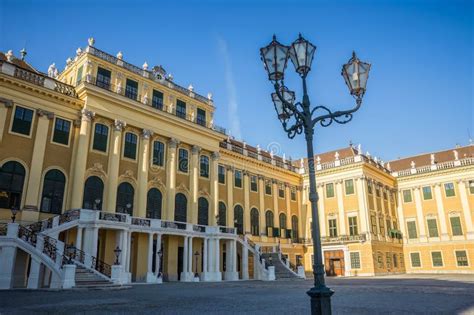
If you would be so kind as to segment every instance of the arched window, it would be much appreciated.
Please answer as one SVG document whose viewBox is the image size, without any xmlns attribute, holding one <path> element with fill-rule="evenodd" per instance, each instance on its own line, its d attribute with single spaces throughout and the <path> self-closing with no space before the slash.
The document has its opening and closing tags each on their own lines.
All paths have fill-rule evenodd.
<svg viewBox="0 0 474 315">
<path fill-rule="evenodd" d="M 147 196 L 147 218 L 160 219 L 161 219 L 162 211 L 162 193 L 156 188 L 152 188 L 148 191 Z"/>
<path fill-rule="evenodd" d="M 86 180 L 84 189 L 83 204 L 83 208 L 88 209 L 98 210 L 102 210 L 103 193 L 104 185 L 102 181 L 99 177 L 95 176 L 91 176 Z"/>
<path fill-rule="evenodd" d="M 209 176 L 209 157 L 204 155 L 201 155 L 200 158 L 200 176 L 208 178 Z"/>
<path fill-rule="evenodd" d="M 272 237 L 274 236 L 273 230 L 274 224 L 274 216 L 272 211 L 271 210 L 267 210 L 265 214 L 265 219 L 267 236 Z"/>
<path fill-rule="evenodd" d="M 280 213 L 279 217 L 280 223 L 280 229 L 285 229 L 285 231 L 287 227 L 286 220 L 286 215 L 284 213 Z"/>
<path fill-rule="evenodd" d="M 180 222 L 186 222 L 187 220 L 187 199 L 185 195 L 181 193 L 177 193 L 175 197 L 175 213 L 174 220 Z"/>
<path fill-rule="evenodd" d="M 198 200 L 198 224 L 201 225 L 208 225 L 209 204 L 206 198 L 200 197 Z"/>
<path fill-rule="evenodd" d="M 234 208 L 234 226 L 237 230 L 238 235 L 239 234 L 243 234 L 243 209 L 240 205 L 236 205 Z"/>
<path fill-rule="evenodd" d="M 49 213 L 60 214 L 63 206 L 63 201 L 65 186 L 65 178 L 64 174 L 60 171 L 56 169 L 52 169 L 45 174 L 41 202 L 40 211 Z"/>
<path fill-rule="evenodd" d="M 298 217 L 295 215 L 293 215 L 292 218 L 292 238 L 293 240 L 297 240 L 299 238 L 298 223 Z"/>
<path fill-rule="evenodd" d="M 124 182 L 118 186 L 117 192 L 116 211 L 118 213 L 125 213 L 133 216 L 134 191 L 133 187 L 130 183 Z"/>
<path fill-rule="evenodd" d="M 259 212 L 256 208 L 252 208 L 251 211 L 251 234 L 255 236 L 258 236 L 259 234 Z"/>
<path fill-rule="evenodd" d="M 25 170 L 23 166 L 19 163 L 14 161 L 10 161 L 5 163 L 0 169 L 0 208 L 5 208 L 10 209 L 13 207 L 19 209 L 21 202 L 25 176 Z"/>
<path fill-rule="evenodd" d="M 222 226 L 226 226 L 226 206 L 224 202 L 219 202 L 218 223 L 218 225 Z"/>
</svg>

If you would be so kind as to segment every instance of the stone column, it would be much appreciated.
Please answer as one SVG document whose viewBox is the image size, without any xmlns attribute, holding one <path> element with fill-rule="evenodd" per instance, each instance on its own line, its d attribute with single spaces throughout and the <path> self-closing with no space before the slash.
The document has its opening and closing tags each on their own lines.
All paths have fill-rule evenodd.
<svg viewBox="0 0 474 315">
<path fill-rule="evenodd" d="M 321 237 L 326 237 L 327 235 L 327 230 L 326 226 L 327 222 L 327 217 L 325 212 L 324 193 L 324 186 L 323 184 L 319 184 L 318 186 L 317 184 L 317 191 L 319 198 L 318 207 L 319 215 L 319 219 L 320 233 Z M 307 206 L 308 216 L 312 217 L 311 208 L 311 203 L 309 202 L 308 201 Z M 311 238 L 312 240 L 311 230 L 310 233 L 309 238 Z"/>
<path fill-rule="evenodd" d="M 72 191 L 71 202 L 71 208 L 82 208 L 82 201 L 84 190 L 84 179 L 88 154 L 91 126 L 91 121 L 94 117 L 95 113 L 84 108 L 81 112 L 81 122 L 78 139 L 77 150 L 75 157 L 72 157 L 76 160 L 74 162 L 75 166 L 72 178 L 72 186 L 71 193 Z"/>
<path fill-rule="evenodd" d="M 127 231 L 125 237 L 125 244 L 124 248 L 126 251 L 124 257 L 126 257 L 125 268 L 125 270 L 128 274 L 130 271 L 130 263 L 131 253 L 131 249 L 132 243 L 131 245 L 132 237 L 132 233 L 131 231 Z"/>
<path fill-rule="evenodd" d="M 356 178 L 356 185 L 359 211 L 360 233 L 362 234 L 366 234 L 367 237 L 370 238 L 369 225 L 368 220 L 369 216 L 369 212 L 367 202 L 367 194 L 365 181 L 365 177 Z"/>
<path fill-rule="evenodd" d="M 157 234 L 157 242 L 155 256 L 155 276 L 158 277 L 159 275 L 160 268 L 161 264 L 160 251 L 162 251 L 161 242 L 162 244 L 162 234 Z"/>
<path fill-rule="evenodd" d="M 385 209 L 384 194 L 385 187 L 382 184 L 380 187 L 381 197 L 380 195 L 381 203 L 381 209 L 383 220 L 383 224 L 385 228 L 385 235 L 381 235 L 387 240 L 388 240 L 388 232 L 390 228 L 390 226 L 387 226 L 386 221 L 387 209 Z"/>
<path fill-rule="evenodd" d="M 416 210 L 418 227 L 419 231 L 419 241 L 422 242 L 426 242 L 427 240 L 427 236 L 425 228 L 425 222 L 422 207 L 420 192 L 420 187 L 415 187 L 414 191 L 414 195 Z"/>
<path fill-rule="evenodd" d="M 301 238 L 303 234 L 303 228 L 302 205 L 302 197 L 301 195 L 302 187 L 298 186 L 296 189 L 297 204 L 298 222 L 298 229 L 299 233 L 298 237 Z"/>
<path fill-rule="evenodd" d="M 176 158 L 177 146 L 179 141 L 173 138 L 168 141 L 168 154 L 166 170 L 166 183 L 167 191 L 165 212 L 162 217 L 166 220 L 174 221 L 174 215 L 176 187 Z"/>
<path fill-rule="evenodd" d="M 272 179 L 272 191 L 273 201 L 274 221 L 274 228 L 279 230 L 279 233 L 281 233 L 280 226 L 279 207 L 278 206 L 278 192 L 279 194 L 278 187 L 278 183 L 276 180 Z M 280 239 L 282 236 L 283 235 L 280 235 Z"/>
<path fill-rule="evenodd" d="M 194 278 L 192 275 L 194 274 L 193 269 L 193 237 L 189 237 L 188 244 L 188 271 L 190 274 L 190 278 Z"/>
<path fill-rule="evenodd" d="M 82 240 L 83 228 L 79 226 L 77 228 L 76 238 L 75 247 L 80 250 L 82 249 Z"/>
<path fill-rule="evenodd" d="M 344 198 L 344 193 L 342 187 L 343 180 L 338 180 L 336 183 L 336 192 L 338 208 L 338 218 L 339 224 L 338 222 L 339 228 L 339 235 L 347 235 L 346 228 L 346 219 L 343 200 Z"/>
<path fill-rule="evenodd" d="M 400 192 L 396 192 L 397 196 L 398 203 L 397 206 L 397 212 L 399 223 L 399 227 L 401 232 L 403 236 L 403 242 L 406 243 L 408 238 L 407 232 L 406 229 L 406 224 L 405 220 L 404 215 L 402 204 L 402 195 Z"/>
<path fill-rule="evenodd" d="M 84 239 L 84 248 L 83 250 L 86 254 L 85 260 L 86 258 L 85 264 L 90 266 L 91 264 L 91 260 L 90 262 L 91 257 L 97 257 L 97 253 L 98 231 L 98 227 L 87 227 L 85 228 Z"/>
<path fill-rule="evenodd" d="M 233 179 L 234 168 L 231 166 L 226 166 L 227 176 L 226 180 L 227 186 L 227 226 L 232 227 L 236 226 L 235 225 L 234 220 L 234 209 L 233 196 L 234 182 L 233 184 L 234 178 Z"/>
<path fill-rule="evenodd" d="M 263 235 L 267 235 L 265 217 L 266 212 L 264 200 L 265 189 L 264 184 L 265 179 L 262 175 L 258 175 L 258 183 L 259 203 L 259 210 L 260 208 L 259 214 L 259 218 L 260 234 Z"/>
<path fill-rule="evenodd" d="M 208 252 L 208 238 L 203 238 L 203 251 L 202 255 L 203 263 L 203 268 L 202 272 L 205 273 L 209 272 L 208 271 L 208 256 L 207 258 Z"/>
<path fill-rule="evenodd" d="M 26 212 L 22 214 L 22 220 L 35 222 L 38 220 L 39 196 L 39 191 L 41 184 L 45 151 L 46 144 L 48 140 L 48 132 L 50 120 L 55 116 L 52 113 L 37 109 L 38 119 L 36 133 L 34 140 L 33 151 L 31 161 L 32 161 L 30 171 L 28 178 L 24 210 L 36 211 L 36 214 L 32 215 L 31 213 L 25 217 Z"/>
<path fill-rule="evenodd" d="M 467 239 L 471 239 L 470 240 L 474 239 L 474 231 L 473 222 L 470 210 L 469 202 L 468 200 L 466 183 L 468 183 L 468 181 L 464 180 L 460 180 L 459 182 L 458 180 L 458 185 L 462 207 L 463 213 L 466 229 L 466 233 Z"/>
<path fill-rule="evenodd" d="M 211 196 L 210 209 L 210 219 L 209 221 L 210 225 L 217 225 L 216 217 L 217 217 L 219 213 L 218 206 L 219 200 L 218 177 L 218 161 L 220 157 L 219 152 L 214 152 L 211 154 L 210 177 L 210 192 Z"/>
<path fill-rule="evenodd" d="M 249 279 L 248 260 L 248 249 L 243 246 L 242 247 L 242 265 L 241 263 L 242 269 L 242 278 L 243 280 L 247 280 Z"/>
<path fill-rule="evenodd" d="M 190 182 L 189 184 L 190 190 L 190 223 L 197 224 L 198 220 L 198 193 L 199 171 L 199 154 L 201 150 L 200 146 L 194 145 L 192 147 L 192 153 L 190 161 L 190 174 L 189 178 Z"/>
<path fill-rule="evenodd" d="M 39 261 L 35 258 L 31 256 L 30 270 L 29 277 L 28 275 L 27 288 L 30 289 L 38 289 L 39 287 L 40 277 L 40 273 L 41 261 Z"/>
<path fill-rule="evenodd" d="M 244 199 L 244 235 L 246 234 L 250 234 L 250 197 L 249 195 L 250 191 L 249 178 L 249 174 L 247 171 L 243 171 L 243 179 Z"/>
<path fill-rule="evenodd" d="M 220 242 L 219 238 L 216 238 L 215 241 L 215 270 L 218 275 L 220 275 Z"/>
<path fill-rule="evenodd" d="M 286 182 L 285 184 L 285 198 L 286 206 L 287 224 L 287 229 L 289 230 L 293 230 L 292 223 L 291 204 L 291 197 L 289 185 Z"/>
<path fill-rule="evenodd" d="M 147 261 L 147 267 L 146 282 L 148 283 L 152 283 L 156 282 L 156 277 L 152 271 L 153 259 L 154 254 L 153 251 L 153 242 L 154 234 L 149 232 L 148 237 L 148 242 Z"/>
<path fill-rule="evenodd" d="M 435 187 L 435 197 L 437 209 L 438 218 L 440 229 L 440 239 L 443 241 L 449 240 L 449 236 L 447 228 L 446 215 L 445 215 L 443 202 L 441 188 L 441 184 L 436 182 Z"/>
<path fill-rule="evenodd" d="M 183 266 L 180 278 L 180 281 L 185 282 L 183 281 L 187 281 L 188 263 L 188 238 L 189 238 L 188 236 L 184 236 L 184 240 L 183 257 Z"/>
<path fill-rule="evenodd" d="M 150 138 L 153 134 L 152 130 L 143 129 L 140 144 L 139 154 L 138 173 L 137 175 L 138 177 L 137 193 L 138 197 L 137 203 L 138 205 L 137 210 L 139 211 L 136 212 L 138 217 L 146 217 L 147 196 L 148 188 L 148 173 L 150 161 Z"/>
<path fill-rule="evenodd" d="M 8 99 L 0 98 L 0 103 L 4 104 L 3 105 L 2 107 L 0 104 L 0 142 L 1 144 L 2 140 L 6 124 L 6 120 L 8 111 L 9 108 L 13 108 L 13 101 Z M 11 114 L 14 115 L 14 113 Z"/>
<path fill-rule="evenodd" d="M 114 122 L 110 148 L 109 150 L 107 178 L 107 184 L 105 185 L 106 191 L 105 200 L 103 210 L 109 212 L 115 212 L 116 208 L 117 190 L 118 186 L 119 168 L 121 156 L 122 130 L 126 127 L 126 122 L 119 120 L 115 120 Z"/>
</svg>

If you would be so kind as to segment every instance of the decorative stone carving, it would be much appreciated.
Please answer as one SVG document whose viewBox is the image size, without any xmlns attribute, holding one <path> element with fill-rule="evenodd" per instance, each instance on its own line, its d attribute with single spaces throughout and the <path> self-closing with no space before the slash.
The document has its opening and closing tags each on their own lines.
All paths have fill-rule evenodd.
<svg viewBox="0 0 474 315">
<path fill-rule="evenodd" d="M 193 145 L 192 148 L 192 154 L 199 154 L 201 150 L 201 147 L 197 146 L 198 145 Z"/>
<path fill-rule="evenodd" d="M 131 170 L 126 170 L 125 173 L 120 176 L 120 181 L 126 181 L 133 182 L 133 184 L 136 180 L 134 176 L 134 172 Z"/>
<path fill-rule="evenodd" d="M 225 166 L 227 171 L 232 171 L 233 172 L 235 168 L 233 166 L 227 165 Z"/>
<path fill-rule="evenodd" d="M 358 144 L 357 148 L 358 154 L 358 155 L 362 154 L 362 149 L 361 144 Z"/>
<path fill-rule="evenodd" d="M 318 165 L 322 164 L 321 163 L 321 159 L 320 156 L 317 156 L 316 160 Z"/>
<path fill-rule="evenodd" d="M 173 81 L 173 76 L 170 72 L 170 75 L 169 73 L 167 78 L 169 81 Z"/>
<path fill-rule="evenodd" d="M 432 154 L 430 155 L 431 165 L 434 165 L 435 163 L 435 154 Z"/>
<path fill-rule="evenodd" d="M 2 97 L 0 97 L 0 103 L 3 103 L 6 108 L 10 108 L 13 107 L 13 100 L 4 98 Z"/>
<path fill-rule="evenodd" d="M 212 152 L 211 155 L 211 159 L 214 161 L 218 160 L 220 157 L 220 156 L 219 152 Z"/>
<path fill-rule="evenodd" d="M 188 90 L 192 92 L 193 92 L 194 88 L 192 84 L 191 83 L 188 87 Z"/>
<path fill-rule="evenodd" d="M 73 61 L 72 58 L 68 57 L 66 60 L 66 66 L 70 66 L 70 65 L 72 62 Z"/>
<path fill-rule="evenodd" d="M 387 168 L 390 172 L 391 170 L 391 168 L 390 163 L 387 163 L 386 169 Z"/>
<path fill-rule="evenodd" d="M 157 187 L 161 189 L 161 190 L 165 189 L 165 185 L 161 180 L 160 178 L 155 176 L 148 184 L 149 188 L 153 187 Z"/>
<path fill-rule="evenodd" d="M 336 150 L 335 156 L 335 160 L 338 161 L 339 159 L 339 154 Z"/>
<path fill-rule="evenodd" d="M 95 39 L 93 37 L 89 37 L 91 38 L 88 38 L 88 45 L 90 46 L 94 46 L 95 42 Z"/>
<path fill-rule="evenodd" d="M 125 121 L 116 119 L 114 122 L 114 126 L 113 126 L 116 131 L 122 131 L 126 126 L 127 125 Z"/>
<path fill-rule="evenodd" d="M 85 108 L 81 110 L 80 115 L 80 116 L 82 120 L 86 120 L 91 121 L 95 116 L 95 112 L 93 112 Z"/>
<path fill-rule="evenodd" d="M 143 65 L 142 66 L 143 70 L 148 70 L 148 65 L 146 61 L 145 61 Z"/>
<path fill-rule="evenodd" d="M 54 117 L 54 113 L 52 112 L 46 111 L 41 109 L 37 109 L 36 112 L 39 117 L 45 117 L 49 119 L 53 119 Z"/>
<path fill-rule="evenodd" d="M 302 157 L 300 160 L 300 168 L 303 169 L 304 167 L 304 160 Z"/>
<path fill-rule="evenodd" d="M 453 150 L 454 158 L 456 161 L 459 160 L 459 154 L 457 150 Z"/>
<path fill-rule="evenodd" d="M 58 71 L 56 67 L 54 62 L 49 66 L 48 71 L 48 77 L 53 78 L 57 78 L 58 74 Z"/>
<path fill-rule="evenodd" d="M 142 137 L 147 140 L 151 138 L 150 137 L 153 135 L 153 131 L 152 131 L 148 129 L 143 129 L 142 132 Z"/>
<path fill-rule="evenodd" d="M 12 50 L 8 50 L 7 54 L 5 54 L 6 57 L 8 62 L 12 62 L 14 58 L 14 56 Z"/>
<path fill-rule="evenodd" d="M 207 97 L 210 102 L 212 99 L 213 94 L 209 92 L 208 94 L 207 92 Z"/>
<path fill-rule="evenodd" d="M 168 144 L 169 148 L 174 149 L 176 148 L 179 143 L 179 140 L 178 140 L 174 138 L 170 138 L 168 142 Z"/>
<path fill-rule="evenodd" d="M 417 166 L 416 165 L 414 161 L 413 162 L 412 160 L 410 164 L 412 169 L 413 169 Z"/>
<path fill-rule="evenodd" d="M 119 51 L 116 56 L 118 58 L 116 59 L 122 60 L 123 58 L 123 53 L 120 51 Z"/>
<path fill-rule="evenodd" d="M 76 56 L 78 56 L 82 53 L 82 49 L 80 47 L 78 48 L 77 48 L 76 52 Z"/>
</svg>

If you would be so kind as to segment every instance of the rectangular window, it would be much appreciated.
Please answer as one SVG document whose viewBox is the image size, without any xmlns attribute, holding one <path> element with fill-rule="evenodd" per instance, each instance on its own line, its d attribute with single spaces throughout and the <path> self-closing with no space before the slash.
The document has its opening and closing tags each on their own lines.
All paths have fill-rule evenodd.
<svg viewBox="0 0 474 315">
<path fill-rule="evenodd" d="M 83 68 L 82 64 L 78 69 L 76 79 L 76 87 L 82 80 Z"/>
<path fill-rule="evenodd" d="M 203 154 L 200 158 L 200 176 L 203 177 L 208 178 L 209 176 L 209 157 L 204 155 Z"/>
<path fill-rule="evenodd" d="M 381 252 L 377 252 L 377 258 L 378 268 L 380 269 L 384 268 L 383 257 L 382 253 Z"/>
<path fill-rule="evenodd" d="M 376 235 L 377 235 L 377 223 L 375 215 L 371 215 L 371 229 L 373 234 Z"/>
<path fill-rule="evenodd" d="M 370 182 L 367 182 L 367 184 L 368 194 L 372 194 L 373 193 L 372 188 L 372 186 Z"/>
<path fill-rule="evenodd" d="M 186 103 L 180 100 L 177 100 L 176 107 L 176 116 L 180 117 L 181 118 L 186 119 Z"/>
<path fill-rule="evenodd" d="M 198 108 L 197 111 L 197 121 L 196 119 L 197 124 L 201 125 L 202 126 L 206 126 L 206 113 L 204 109 Z"/>
<path fill-rule="evenodd" d="M 336 219 L 329 219 L 328 222 L 329 227 L 329 231 L 330 237 L 337 237 L 337 224 Z"/>
<path fill-rule="evenodd" d="M 250 178 L 250 187 L 251 191 L 256 192 L 258 191 L 258 179 L 256 175 L 251 175 Z"/>
<path fill-rule="evenodd" d="M 325 185 L 326 189 L 326 198 L 330 198 L 334 197 L 334 185 L 333 183 L 329 183 Z"/>
<path fill-rule="evenodd" d="M 359 269 L 361 268 L 360 257 L 360 253 L 358 252 L 350 252 L 350 255 L 351 269 Z"/>
<path fill-rule="evenodd" d="M 400 267 L 403 268 L 404 268 L 404 257 L 402 253 L 399 254 L 400 260 L 399 258 L 400 263 Z"/>
<path fill-rule="evenodd" d="M 436 237 L 440 236 L 438 234 L 437 220 L 435 219 L 427 219 L 427 221 L 429 237 Z"/>
<path fill-rule="evenodd" d="M 111 71 L 99 67 L 97 73 L 96 85 L 101 88 L 109 90 L 110 88 L 111 75 Z"/>
<path fill-rule="evenodd" d="M 132 159 L 136 159 L 137 140 L 137 136 L 135 134 L 131 133 L 126 133 L 125 136 L 124 155 L 124 157 Z"/>
<path fill-rule="evenodd" d="M 443 266 L 442 253 L 439 251 L 435 251 L 437 252 L 432 252 L 431 254 L 433 267 L 441 267 Z"/>
<path fill-rule="evenodd" d="M 426 186 L 422 188 L 423 194 L 423 199 L 426 200 L 431 200 L 432 198 L 432 191 L 430 186 Z"/>
<path fill-rule="evenodd" d="M 53 142 L 59 143 L 62 144 L 67 145 L 69 144 L 69 140 L 70 128 L 71 124 L 70 121 L 65 120 L 58 118 L 56 118 L 55 123 L 55 125 L 53 137 Z"/>
<path fill-rule="evenodd" d="M 388 198 L 387 191 L 385 190 L 383 190 L 383 196 L 384 200 L 388 200 Z"/>
<path fill-rule="evenodd" d="M 398 259 L 397 254 L 393 254 L 393 264 L 394 268 L 398 268 Z"/>
<path fill-rule="evenodd" d="M 468 183 L 469 187 L 469 190 L 470 194 L 474 194 L 474 180 L 470 180 Z"/>
<path fill-rule="evenodd" d="M 461 224 L 460 217 L 450 217 L 450 221 L 452 230 L 452 235 L 455 236 L 459 236 L 463 235 L 462 227 Z"/>
<path fill-rule="evenodd" d="M 225 184 L 225 174 L 226 176 L 225 172 L 226 172 L 225 166 L 221 165 L 218 165 L 218 182 L 221 184 Z"/>
<path fill-rule="evenodd" d="M 421 264 L 420 253 L 410 253 L 411 265 L 413 267 L 421 267 Z"/>
<path fill-rule="evenodd" d="M 387 269 L 390 269 L 391 267 L 391 253 L 387 252 L 386 255 L 386 265 Z"/>
<path fill-rule="evenodd" d="M 187 173 L 188 171 L 188 151 L 185 149 L 181 148 L 179 149 L 178 160 L 178 170 L 181 172 Z"/>
<path fill-rule="evenodd" d="M 407 224 L 408 234 L 408 238 L 411 239 L 415 239 L 417 238 L 417 234 L 416 223 L 415 221 L 408 221 Z"/>
<path fill-rule="evenodd" d="M 376 190 L 376 197 L 380 198 L 381 194 L 380 196 L 380 188 L 378 187 L 377 186 L 375 192 Z"/>
<path fill-rule="evenodd" d="M 461 250 L 459 251 L 455 251 L 457 266 L 461 267 L 465 267 L 468 266 L 468 260 L 467 253 L 465 250 Z"/>
<path fill-rule="evenodd" d="M 153 90 L 152 99 L 152 107 L 159 109 L 159 110 L 163 110 L 163 93 L 159 91 L 155 90 Z"/>
<path fill-rule="evenodd" d="M 238 170 L 235 170 L 234 173 L 234 186 L 240 188 L 242 188 L 242 171 Z"/>
<path fill-rule="evenodd" d="M 154 141 L 153 144 L 153 165 L 160 166 L 164 166 L 164 145 L 162 142 L 158 141 Z"/>
<path fill-rule="evenodd" d="M 352 179 L 348 180 L 345 180 L 345 189 L 346 195 L 349 195 L 354 194 L 354 184 Z"/>
<path fill-rule="evenodd" d="M 446 183 L 445 185 L 444 183 L 446 197 L 451 197 L 455 196 L 454 184 L 452 183 Z"/>
<path fill-rule="evenodd" d="M 358 234 L 357 217 L 355 216 L 348 218 L 349 222 L 349 231 L 351 236 L 359 235 Z"/>
<path fill-rule="evenodd" d="M 278 186 L 278 194 L 280 198 L 284 198 L 285 196 L 285 188 L 284 184 L 280 183 Z"/>
<path fill-rule="evenodd" d="M 127 78 L 126 83 L 125 96 L 131 99 L 136 100 L 137 100 L 138 96 L 138 82 L 135 81 Z"/>
<path fill-rule="evenodd" d="M 392 230 L 391 225 L 391 221 L 390 219 L 386 219 L 386 230 L 387 236 L 390 236 L 391 228 Z"/>
<path fill-rule="evenodd" d="M 93 149 L 96 150 L 100 151 L 105 152 L 107 151 L 108 133 L 109 128 L 106 126 L 102 124 L 96 123 L 98 124 L 95 124 L 94 138 L 93 143 Z"/>
<path fill-rule="evenodd" d="M 384 224 L 383 217 L 379 217 L 379 224 L 380 232 L 379 230 L 381 236 L 385 235 L 385 229 Z"/>
<path fill-rule="evenodd" d="M 265 192 L 267 195 L 271 195 L 272 193 L 272 182 L 270 180 L 266 180 L 265 183 Z"/>
<path fill-rule="evenodd" d="M 412 199 L 411 190 L 403 190 L 402 195 L 403 193 L 403 200 L 405 203 L 412 202 Z"/>
<path fill-rule="evenodd" d="M 30 135 L 33 117 L 33 110 L 32 110 L 18 106 L 16 106 L 13 122 L 11 130 L 13 132 L 25 135 Z"/>
<path fill-rule="evenodd" d="M 294 201 L 296 201 L 296 188 L 294 187 L 292 187 L 290 191 L 291 196 L 291 200 Z"/>
</svg>

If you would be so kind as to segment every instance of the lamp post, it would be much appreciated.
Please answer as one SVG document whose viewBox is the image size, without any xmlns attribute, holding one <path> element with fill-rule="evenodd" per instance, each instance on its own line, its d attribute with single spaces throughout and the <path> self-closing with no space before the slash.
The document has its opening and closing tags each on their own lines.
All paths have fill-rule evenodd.
<svg viewBox="0 0 474 315">
<path fill-rule="evenodd" d="M 118 245 L 114 250 L 114 251 L 116 257 L 116 261 L 115 259 L 114 265 L 118 265 L 120 264 L 119 261 L 119 257 L 122 251 L 119 247 Z"/>
<path fill-rule="evenodd" d="M 307 151 L 310 189 L 309 196 L 312 212 L 313 224 L 312 233 L 314 257 L 313 273 L 314 277 L 314 287 L 307 292 L 311 299 L 311 314 L 331 314 L 331 305 L 330 298 L 334 292 L 325 285 L 324 268 L 322 257 L 322 251 L 319 227 L 319 217 L 317 204 L 318 196 L 316 189 L 316 182 L 314 161 L 313 138 L 315 126 L 319 124 L 324 128 L 334 123 L 345 124 L 352 120 L 353 114 L 360 108 L 365 91 L 369 72 L 371 65 L 367 63 L 360 61 L 354 52 L 348 63 L 344 64 L 342 68 L 342 74 L 351 94 L 355 99 L 356 105 L 352 109 L 332 112 L 329 108 L 319 105 L 311 109 L 309 97 L 307 93 L 307 86 L 306 77 L 311 69 L 311 65 L 316 49 L 316 47 L 300 35 L 289 47 L 277 42 L 275 34 L 269 45 L 260 49 L 261 57 L 268 75 L 269 80 L 273 83 L 275 92 L 271 95 L 278 118 L 282 124 L 284 130 L 291 139 L 304 131 L 307 147 Z M 287 64 L 289 58 L 302 80 L 303 96 L 301 102 L 295 102 L 295 93 L 287 88 L 284 84 L 284 72 Z"/>
</svg>

